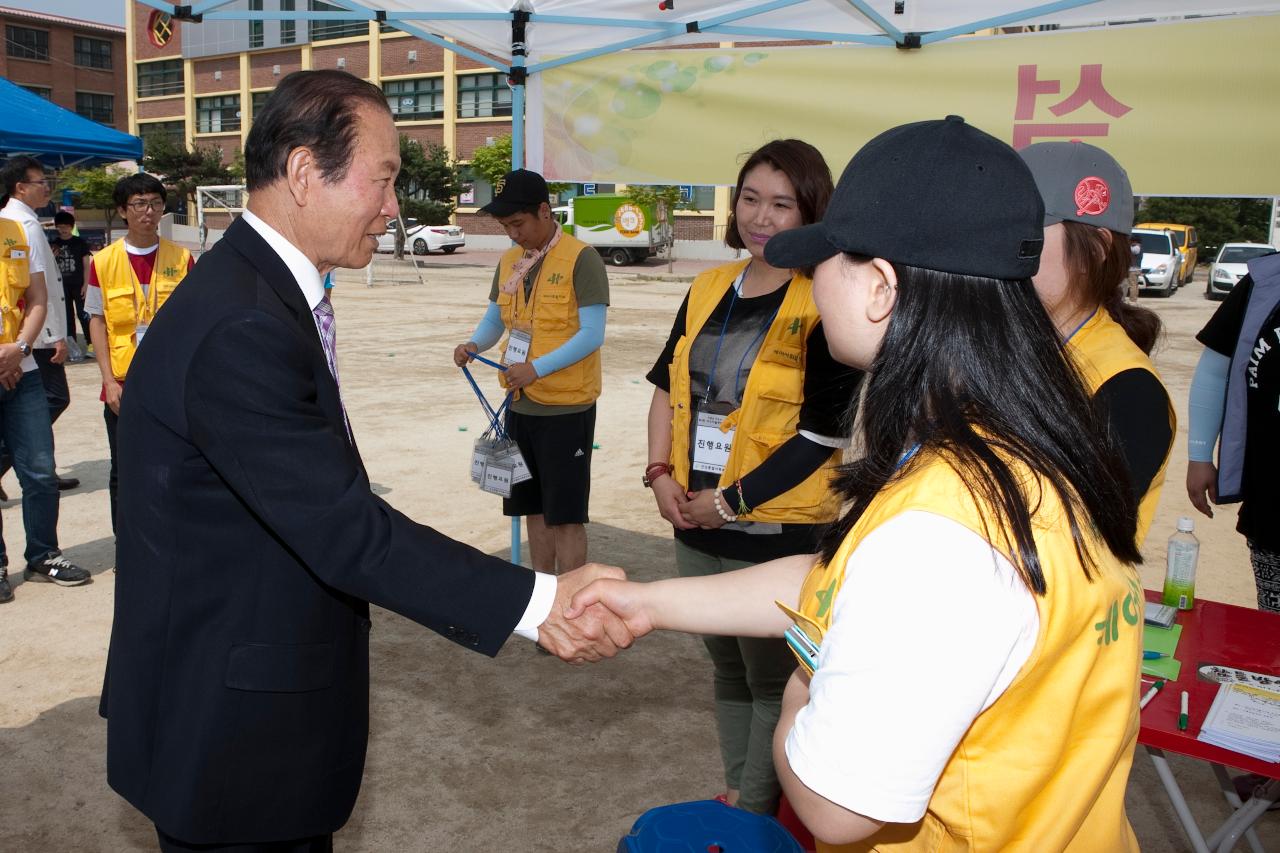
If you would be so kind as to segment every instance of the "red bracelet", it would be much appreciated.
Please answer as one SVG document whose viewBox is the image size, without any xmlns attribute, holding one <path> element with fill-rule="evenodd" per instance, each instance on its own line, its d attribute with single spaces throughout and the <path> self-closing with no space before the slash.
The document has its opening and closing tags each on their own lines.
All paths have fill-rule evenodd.
<svg viewBox="0 0 1280 853">
<path fill-rule="evenodd" d="M 642 484 L 647 488 L 651 487 L 653 482 L 660 476 L 670 474 L 671 470 L 670 464 L 663 462 L 652 462 L 646 468 L 642 477 Z"/>
</svg>

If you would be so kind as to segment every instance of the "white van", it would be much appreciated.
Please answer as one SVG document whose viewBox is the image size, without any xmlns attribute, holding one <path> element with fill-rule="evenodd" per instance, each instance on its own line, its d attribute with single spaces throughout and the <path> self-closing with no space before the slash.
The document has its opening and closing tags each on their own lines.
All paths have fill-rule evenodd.
<svg viewBox="0 0 1280 853">
<path fill-rule="evenodd" d="M 1172 236 L 1168 231 L 1149 229 L 1133 228 L 1131 237 L 1139 241 L 1141 249 L 1139 288 L 1141 292 L 1154 292 L 1166 298 L 1178 289 L 1180 279 L 1182 258 Z"/>
</svg>

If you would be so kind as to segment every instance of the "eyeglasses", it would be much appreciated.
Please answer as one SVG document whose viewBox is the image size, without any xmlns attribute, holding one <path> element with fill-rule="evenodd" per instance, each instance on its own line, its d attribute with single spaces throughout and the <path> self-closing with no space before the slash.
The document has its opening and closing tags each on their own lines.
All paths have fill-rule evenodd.
<svg viewBox="0 0 1280 853">
<path fill-rule="evenodd" d="M 157 199 L 150 201 L 134 201 L 127 204 L 128 209 L 136 213 L 157 212 L 164 210 L 165 201 Z"/>
<path fill-rule="evenodd" d="M 56 184 L 56 179 L 52 178 L 44 178 L 37 180 L 23 180 L 16 183 L 33 184 L 42 184 L 52 188 Z"/>
</svg>

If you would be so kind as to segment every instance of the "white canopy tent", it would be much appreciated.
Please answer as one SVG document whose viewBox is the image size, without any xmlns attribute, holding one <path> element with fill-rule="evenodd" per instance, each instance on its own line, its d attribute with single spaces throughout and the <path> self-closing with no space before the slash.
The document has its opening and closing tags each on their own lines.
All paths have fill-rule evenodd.
<svg viewBox="0 0 1280 853">
<path fill-rule="evenodd" d="M 863 44 L 898 49 L 925 49 L 933 43 L 995 27 L 1042 25 L 1072 26 L 1280 11 L 1280 3 L 1261 0 L 1065 0 L 1029 5 L 1027 0 L 826 0 L 672 0 L 660 7 L 656 0 L 468 0 L 330 0 L 348 12 L 272 12 L 223 9 L 233 0 L 206 0 L 185 6 L 158 0 L 138 0 L 179 20 L 376 20 L 508 73 L 513 89 L 513 164 L 525 163 L 525 88 L 543 70 L 632 48 L 728 41 L 771 42 L 806 40 Z"/>
</svg>

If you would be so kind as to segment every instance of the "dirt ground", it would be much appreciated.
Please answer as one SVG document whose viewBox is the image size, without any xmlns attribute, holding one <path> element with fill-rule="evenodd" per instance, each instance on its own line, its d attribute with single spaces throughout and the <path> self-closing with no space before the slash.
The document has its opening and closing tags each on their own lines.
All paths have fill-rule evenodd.
<svg viewBox="0 0 1280 853">
<path fill-rule="evenodd" d="M 614 662 L 572 670 L 514 637 L 494 661 L 471 653 L 394 614 L 378 610 L 372 635 L 372 730 L 365 782 L 352 818 L 336 839 L 342 851 L 611 851 L 639 814 L 653 805 L 710 797 L 722 787 L 711 709 L 710 666 L 697 639 L 679 634 L 649 637 Z M 113 550 L 107 503 L 107 450 L 94 364 L 69 365 L 73 404 L 56 426 L 59 468 L 83 483 L 62 497 L 60 535 L 65 554 L 94 573 L 94 583 L 76 589 L 18 582 L 15 602 L 0 608 L 0 851 L 131 851 L 156 849 L 151 824 L 108 789 L 105 780 L 105 726 L 96 711 L 112 614 Z M 469 447 L 483 429 L 480 407 L 449 356 L 483 312 L 495 254 L 466 252 L 424 260 L 423 283 L 388 259 L 378 262 L 378 286 L 366 287 L 363 273 L 343 273 L 335 298 L 345 401 L 376 490 L 410 516 L 490 552 L 509 555 L 509 529 L 495 497 L 479 492 L 468 479 Z M 650 390 L 642 378 L 661 346 L 696 263 L 681 263 L 670 278 L 665 264 L 611 271 L 613 289 L 605 356 L 605 389 L 599 405 L 590 540 L 590 558 L 623 566 L 637 579 L 673 574 L 672 538 L 638 479 L 646 459 L 644 426 Z M 1201 548 L 1200 596 L 1250 607 L 1255 603 L 1247 552 L 1230 507 L 1212 520 L 1195 517 Z M 1168 300 L 1145 300 L 1166 322 L 1169 333 L 1156 358 L 1182 419 L 1198 348 L 1192 337 L 1213 310 L 1198 280 Z M 1128 808 L 1145 850 L 1189 849 L 1147 758 L 1139 751 L 1129 789 Z M 1145 586 L 1159 586 L 1164 572 L 1163 548 L 1178 516 L 1194 514 L 1184 492 L 1185 424 L 1180 425 L 1161 506 L 1145 551 Z M 1227 814 L 1208 766 L 1172 759 L 1201 825 L 1210 829 Z M 1 505 L 11 562 L 20 565 L 24 542 L 19 501 Z M 1259 826 L 1264 846 L 1280 850 L 1280 818 L 1272 813 Z M 229 584 L 251 566 L 226 566 Z M 12 499 L 20 492 L 11 474 L 2 482 Z M 486 367 L 477 367 L 486 389 L 496 386 Z"/>
</svg>

